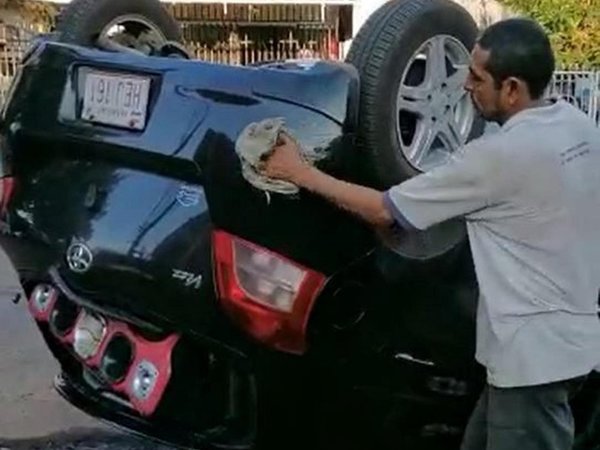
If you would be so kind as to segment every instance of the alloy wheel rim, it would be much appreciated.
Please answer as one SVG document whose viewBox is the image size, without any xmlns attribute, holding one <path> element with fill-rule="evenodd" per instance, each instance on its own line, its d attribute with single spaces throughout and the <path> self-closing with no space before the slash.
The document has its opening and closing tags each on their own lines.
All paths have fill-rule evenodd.
<svg viewBox="0 0 600 450">
<path fill-rule="evenodd" d="M 396 129 L 401 151 L 404 157 L 414 169 L 424 172 L 447 162 L 451 155 L 464 145 L 471 133 L 476 114 L 475 108 L 464 86 L 468 71 L 470 53 L 458 39 L 448 35 L 437 35 L 425 42 L 415 53 L 410 60 L 403 74 L 396 98 Z"/>
<path fill-rule="evenodd" d="M 163 47 L 169 41 L 157 25 L 140 15 L 132 14 L 119 16 L 114 19 L 103 28 L 99 35 L 100 39 L 107 39 L 117 44 L 136 50 L 145 54 L 150 54 L 154 51 Z"/>
</svg>

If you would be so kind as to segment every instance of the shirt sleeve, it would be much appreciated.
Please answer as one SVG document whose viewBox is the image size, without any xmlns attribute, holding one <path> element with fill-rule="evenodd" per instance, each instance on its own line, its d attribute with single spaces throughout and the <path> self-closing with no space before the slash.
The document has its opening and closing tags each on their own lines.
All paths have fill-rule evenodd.
<svg viewBox="0 0 600 450">
<path fill-rule="evenodd" d="M 501 170 L 497 152 L 488 148 L 481 148 L 481 142 L 474 141 L 446 164 L 423 174 L 414 177 L 388 190 L 384 195 L 384 203 L 399 225 L 405 228 L 423 230 L 437 224 L 453 218 L 464 216 L 489 206 L 498 190 Z"/>
</svg>

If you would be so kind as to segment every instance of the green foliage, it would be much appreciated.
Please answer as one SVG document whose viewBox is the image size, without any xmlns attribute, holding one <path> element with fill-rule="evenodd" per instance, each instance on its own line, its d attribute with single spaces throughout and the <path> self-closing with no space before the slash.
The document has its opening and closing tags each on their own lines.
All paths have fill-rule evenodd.
<svg viewBox="0 0 600 450">
<path fill-rule="evenodd" d="M 566 66 L 600 66 L 600 0 L 499 0 L 514 12 L 531 17 L 540 22 L 550 34 L 559 64 Z"/>
<path fill-rule="evenodd" d="M 19 13 L 24 19 L 32 24 L 38 25 L 44 27 L 50 27 L 54 22 L 57 12 L 56 7 L 51 3 L 32 0 L 0 0 L 0 9 L 4 9 L 13 10 Z"/>
</svg>

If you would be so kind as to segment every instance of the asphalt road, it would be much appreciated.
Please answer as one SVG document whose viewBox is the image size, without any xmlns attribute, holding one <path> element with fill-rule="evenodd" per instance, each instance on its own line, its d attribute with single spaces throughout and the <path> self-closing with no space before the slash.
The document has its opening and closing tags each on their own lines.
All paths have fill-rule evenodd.
<svg viewBox="0 0 600 450">
<path fill-rule="evenodd" d="M 52 381 L 58 369 L 51 355 L 44 345 L 32 319 L 28 316 L 23 299 L 18 305 L 12 304 L 13 292 L 19 292 L 17 279 L 13 269 L 5 254 L 0 249 L 0 450 L 27 450 L 32 449 L 67 450 L 100 450 L 109 449 L 130 450 L 153 449 L 167 450 L 169 448 L 128 436 L 81 413 L 64 401 L 53 389 Z"/>
</svg>

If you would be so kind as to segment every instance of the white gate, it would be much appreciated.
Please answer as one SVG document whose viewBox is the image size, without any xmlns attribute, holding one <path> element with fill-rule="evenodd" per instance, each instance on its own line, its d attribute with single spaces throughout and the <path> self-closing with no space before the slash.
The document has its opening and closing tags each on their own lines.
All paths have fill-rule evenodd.
<svg viewBox="0 0 600 450">
<path fill-rule="evenodd" d="M 557 71 L 554 75 L 552 83 L 548 90 L 548 95 L 554 97 L 559 97 L 564 99 L 577 107 L 587 114 L 596 124 L 600 126 L 600 71 L 567 70 L 569 71 Z"/>
</svg>

